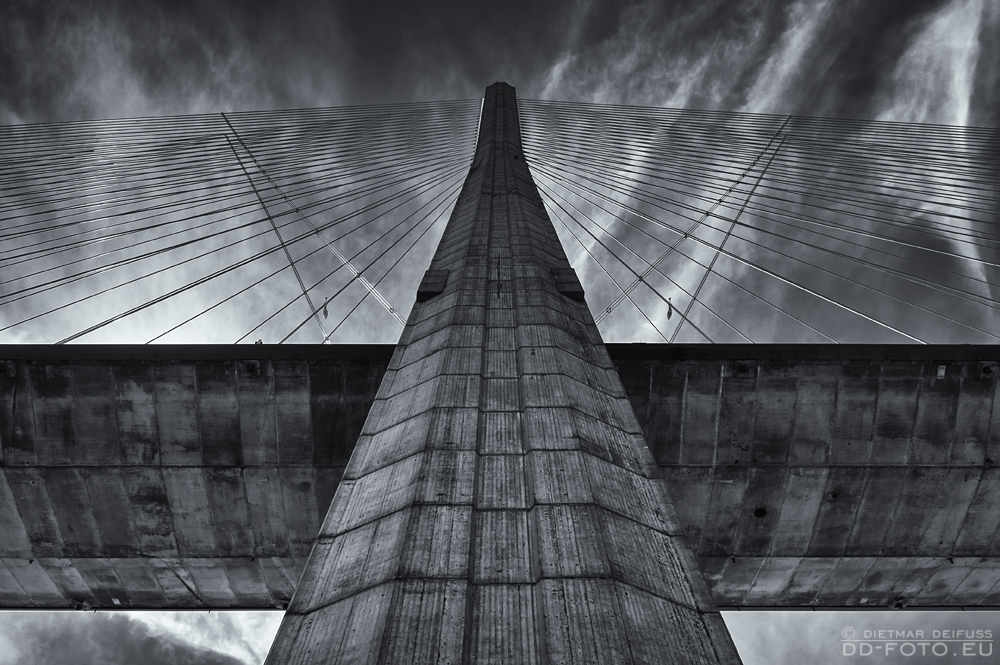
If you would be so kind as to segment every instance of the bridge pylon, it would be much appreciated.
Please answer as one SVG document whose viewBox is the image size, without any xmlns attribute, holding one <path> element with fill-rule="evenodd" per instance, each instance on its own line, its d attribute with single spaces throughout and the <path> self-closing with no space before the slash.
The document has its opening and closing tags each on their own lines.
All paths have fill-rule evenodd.
<svg viewBox="0 0 1000 665">
<path fill-rule="evenodd" d="M 424 274 L 413 309 L 266 663 L 740 663 L 737 652 L 698 569 L 628 400 L 532 178 L 522 150 L 515 90 L 498 82 L 486 91 L 476 152 L 465 183 L 428 271 Z"/>
</svg>

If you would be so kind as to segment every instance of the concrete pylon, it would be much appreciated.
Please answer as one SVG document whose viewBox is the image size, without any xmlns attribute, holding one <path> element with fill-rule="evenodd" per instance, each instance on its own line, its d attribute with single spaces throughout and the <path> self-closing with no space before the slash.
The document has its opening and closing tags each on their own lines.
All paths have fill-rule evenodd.
<svg viewBox="0 0 1000 665">
<path fill-rule="evenodd" d="M 522 155 L 515 91 L 499 82 L 487 88 L 475 159 L 359 440 L 266 663 L 737 663 L 741 662 L 688 547 L 628 401 Z"/>
</svg>

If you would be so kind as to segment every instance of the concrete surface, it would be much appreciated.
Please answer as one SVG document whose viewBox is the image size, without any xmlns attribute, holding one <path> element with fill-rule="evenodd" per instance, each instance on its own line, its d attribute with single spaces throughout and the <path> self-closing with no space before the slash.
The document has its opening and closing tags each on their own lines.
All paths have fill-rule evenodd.
<svg viewBox="0 0 1000 665">
<path fill-rule="evenodd" d="M 548 663 L 552 662 L 735 663 L 741 662 L 689 548 L 621 385 L 523 159 L 514 89 L 499 82 L 486 90 L 477 149 L 468 176 L 333 501 L 267 659 L 266 663 Z"/>
<path fill-rule="evenodd" d="M 288 602 L 395 346 L 264 346 L 100 347 L 0 346 L 0 607 L 118 607 L 176 608 L 275 607 Z M 980 374 L 1000 359 L 1000 346 L 676 346 L 635 344 L 607 346 L 716 600 L 722 607 L 884 607 L 895 604 L 923 607 L 1000 607 L 1000 488 L 995 379 Z M 237 464 L 211 450 L 213 431 L 203 433 L 198 415 L 218 392 L 201 383 L 173 381 L 172 376 L 198 377 L 205 367 L 226 368 L 231 392 L 220 421 L 239 423 Z M 776 375 L 784 376 L 786 426 L 778 447 L 755 430 L 714 426 L 708 438 L 682 423 L 701 418 L 726 423 L 739 408 L 752 420 L 761 399 L 777 406 L 773 393 Z M 109 415 L 96 453 L 85 410 Z M 199 455 L 177 456 L 177 429 L 195 433 Z M 906 463 L 872 460 L 877 439 L 881 450 L 894 445 Z M 876 423 L 903 422 L 903 436 L 877 436 Z M 177 416 L 175 402 L 197 406 Z M 259 363 L 259 377 L 247 372 L 247 363 Z M 932 409 L 938 427 L 928 432 Z M 736 443 L 726 431 L 744 434 Z"/>
<path fill-rule="evenodd" d="M 946 346 L 844 347 L 839 346 L 682 348 L 632 346 L 620 349 L 615 363 L 671 493 L 671 497 L 717 603 L 725 607 L 984 607 L 1000 605 L 1000 467 L 1000 408 L 996 408 L 999 347 Z"/>
<path fill-rule="evenodd" d="M 0 605 L 10 607 L 120 606 L 125 607 L 282 607 L 291 595 L 389 362 L 384 347 L 310 347 L 308 363 L 292 348 L 250 346 L 234 353 L 234 347 L 201 347 L 202 356 L 185 347 L 180 361 L 168 348 L 133 349 L 133 357 L 122 356 L 123 347 L 2 347 L 0 354 L 9 359 L 0 366 L 0 436 L 3 468 L 0 477 Z M 88 348 L 102 359 L 88 359 Z"/>
</svg>

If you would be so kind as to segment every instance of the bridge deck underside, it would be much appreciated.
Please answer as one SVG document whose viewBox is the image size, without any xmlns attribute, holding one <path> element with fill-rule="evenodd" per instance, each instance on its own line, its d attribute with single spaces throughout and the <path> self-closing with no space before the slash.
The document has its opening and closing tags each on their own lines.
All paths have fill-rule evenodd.
<svg viewBox="0 0 1000 665">
<path fill-rule="evenodd" d="M 281 607 L 288 601 L 390 358 L 392 347 L 21 347 L 0 348 L 0 426 L 3 472 L 0 476 L 0 607 L 123 607 L 168 608 Z M 611 354 L 719 607 L 947 607 L 1000 606 L 1000 470 L 1000 408 L 995 408 L 998 347 L 821 347 L 608 345 Z"/>
</svg>

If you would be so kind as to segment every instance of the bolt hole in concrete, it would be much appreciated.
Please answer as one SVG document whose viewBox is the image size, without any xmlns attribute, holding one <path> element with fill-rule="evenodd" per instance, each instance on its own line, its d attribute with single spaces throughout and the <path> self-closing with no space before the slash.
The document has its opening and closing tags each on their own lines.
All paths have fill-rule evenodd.
<svg viewBox="0 0 1000 665">
<path fill-rule="evenodd" d="M 754 511 L 754 516 L 758 518 L 762 518 L 766 516 L 767 512 L 766 508 L 760 507 Z"/>
</svg>

